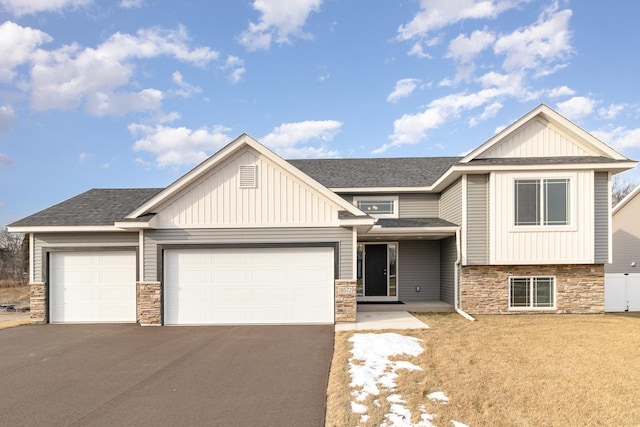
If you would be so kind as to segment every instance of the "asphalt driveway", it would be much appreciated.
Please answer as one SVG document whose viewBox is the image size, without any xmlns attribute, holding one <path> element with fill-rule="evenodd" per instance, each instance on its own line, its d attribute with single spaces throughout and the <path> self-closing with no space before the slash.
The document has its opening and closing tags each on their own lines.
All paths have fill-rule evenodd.
<svg viewBox="0 0 640 427">
<path fill-rule="evenodd" d="M 261 426 L 274 425 L 323 426 L 328 378 L 333 348 L 334 325 L 310 326 L 150 327 L 127 325 L 30 325 L 0 331 L 0 425 L 154 425 Z"/>
</svg>

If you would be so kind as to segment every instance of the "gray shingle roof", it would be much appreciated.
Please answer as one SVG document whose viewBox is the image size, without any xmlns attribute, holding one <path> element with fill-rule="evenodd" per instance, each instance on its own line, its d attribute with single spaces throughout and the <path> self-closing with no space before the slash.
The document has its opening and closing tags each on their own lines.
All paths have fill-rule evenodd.
<svg viewBox="0 0 640 427">
<path fill-rule="evenodd" d="M 316 159 L 288 160 L 294 166 L 329 188 L 344 188 L 357 187 L 361 188 L 380 187 L 418 187 L 431 185 L 453 165 L 459 162 L 461 157 L 422 157 L 418 158 L 382 158 L 360 159 Z"/>
<path fill-rule="evenodd" d="M 138 189 L 92 189 L 20 220 L 9 225 L 14 227 L 27 226 L 65 226 L 112 225 L 116 221 L 120 220 L 163 189 L 159 188 L 142 188 Z"/>
</svg>

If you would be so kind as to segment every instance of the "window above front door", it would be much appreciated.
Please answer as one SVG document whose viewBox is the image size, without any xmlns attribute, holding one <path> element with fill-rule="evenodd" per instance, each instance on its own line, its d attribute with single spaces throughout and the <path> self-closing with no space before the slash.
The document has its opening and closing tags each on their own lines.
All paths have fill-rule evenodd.
<svg viewBox="0 0 640 427">
<path fill-rule="evenodd" d="M 398 218 L 398 196 L 355 196 L 352 202 L 361 210 L 369 215 L 378 218 Z"/>
</svg>

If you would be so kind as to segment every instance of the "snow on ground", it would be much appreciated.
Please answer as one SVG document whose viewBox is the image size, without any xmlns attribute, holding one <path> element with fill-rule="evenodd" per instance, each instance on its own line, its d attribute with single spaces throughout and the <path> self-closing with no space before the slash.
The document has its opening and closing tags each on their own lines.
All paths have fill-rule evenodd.
<svg viewBox="0 0 640 427">
<path fill-rule="evenodd" d="M 364 424 L 368 421 L 367 406 L 362 404 L 370 395 L 379 396 L 381 388 L 387 391 L 395 391 L 396 385 L 395 380 L 400 375 L 399 370 L 422 370 L 422 368 L 408 361 L 398 360 L 389 360 L 393 356 L 419 356 L 423 351 L 419 339 L 394 333 L 377 334 L 373 333 L 355 334 L 348 340 L 353 344 L 352 356 L 349 360 L 351 380 L 352 395 L 354 399 L 351 403 L 352 413 L 361 414 L 360 423 Z M 390 412 L 385 415 L 385 420 L 380 427 L 436 427 L 432 422 L 436 415 L 427 413 L 424 405 L 419 405 L 420 419 L 416 424 L 411 422 L 412 415 L 411 410 L 404 406 L 406 402 L 400 394 L 395 393 L 388 396 L 386 400 L 390 405 Z M 449 403 L 449 399 L 441 390 L 427 395 L 428 399 L 444 404 Z M 465 424 L 452 420 L 454 427 L 467 427 Z M 377 398 L 373 403 L 380 407 L 380 403 Z"/>
</svg>

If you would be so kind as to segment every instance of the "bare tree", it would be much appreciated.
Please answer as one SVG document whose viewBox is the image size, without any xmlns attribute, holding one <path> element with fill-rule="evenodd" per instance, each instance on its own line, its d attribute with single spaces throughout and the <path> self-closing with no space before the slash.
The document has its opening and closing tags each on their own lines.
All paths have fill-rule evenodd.
<svg viewBox="0 0 640 427">
<path fill-rule="evenodd" d="M 27 262 L 25 262 L 25 253 L 23 245 L 25 241 L 24 235 L 19 233 L 10 233 L 5 226 L 0 231 L 0 279 L 8 279 L 19 280 L 23 278 L 23 274 L 26 270 Z"/>
<path fill-rule="evenodd" d="M 637 185 L 637 183 L 624 180 L 620 175 L 614 175 L 612 178 L 612 206 L 616 206 L 624 197 L 634 190 Z"/>
</svg>

